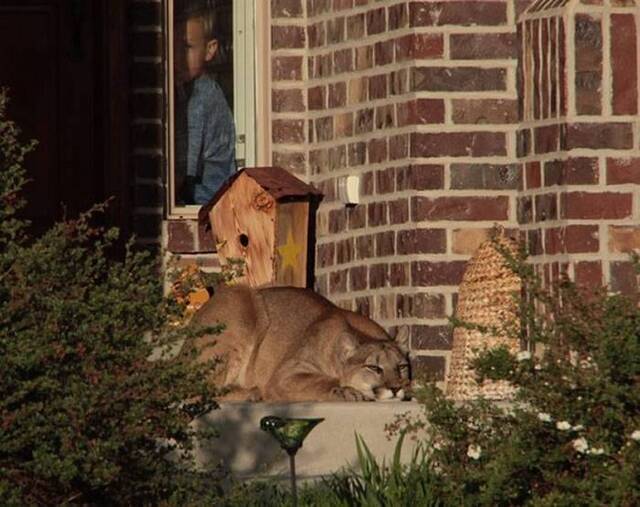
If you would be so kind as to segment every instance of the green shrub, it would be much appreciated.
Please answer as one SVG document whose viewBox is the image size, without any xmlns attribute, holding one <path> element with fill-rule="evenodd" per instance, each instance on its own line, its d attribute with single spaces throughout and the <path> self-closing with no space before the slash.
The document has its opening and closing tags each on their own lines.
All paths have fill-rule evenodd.
<svg viewBox="0 0 640 507">
<path fill-rule="evenodd" d="M 409 463 L 403 464 L 400 460 L 405 433 L 402 433 L 398 439 L 391 463 L 378 462 L 361 437 L 356 434 L 356 444 L 358 455 L 358 469 L 349 468 L 333 474 L 319 481 L 302 485 L 299 492 L 299 505 L 319 507 L 354 507 L 358 506 L 379 507 L 393 506 L 397 507 L 418 505 L 424 507 L 445 505 L 442 500 L 442 484 L 437 474 L 433 472 L 427 453 L 419 443 L 411 456 Z M 289 489 L 273 481 L 256 481 L 237 484 L 226 497 L 224 505 L 229 507 L 288 506 L 293 505 Z"/>
<path fill-rule="evenodd" d="M 145 252 L 134 252 L 130 244 L 124 260 L 114 260 L 108 253 L 118 232 L 93 227 L 93 216 L 104 208 L 100 205 L 77 219 L 58 224 L 40 238 L 27 238 L 23 233 L 26 224 L 16 215 L 23 203 L 19 192 L 25 181 L 23 158 L 33 145 L 19 143 L 17 127 L 5 118 L 6 97 L 0 92 L 0 505 L 49 505 L 72 504 L 115 505 L 210 505 L 218 493 L 214 472 L 198 472 L 189 466 L 194 439 L 212 437 L 212 430 L 197 432 L 189 425 L 196 416 L 215 407 L 214 390 L 207 380 L 213 365 L 192 365 L 188 356 L 150 361 L 151 355 L 174 349 L 186 336 L 196 332 L 171 325 L 183 308 L 163 296 L 158 261 Z"/>
<path fill-rule="evenodd" d="M 429 427 L 432 464 L 446 484 L 444 499 L 451 505 L 613 505 L 640 505 L 640 311 L 634 299 L 599 291 L 587 292 L 565 279 L 546 291 L 530 265 L 505 253 L 510 266 L 522 275 L 525 290 L 519 317 L 523 336 L 538 354 L 521 353 L 515 356 L 503 349 L 483 353 L 474 364 L 480 378 L 507 379 L 518 389 L 512 404 L 498 404 L 480 400 L 454 404 L 433 386 L 421 393 L 425 411 L 424 421 L 418 423 Z M 505 329 L 514 329 L 513 323 L 505 323 Z"/>
</svg>

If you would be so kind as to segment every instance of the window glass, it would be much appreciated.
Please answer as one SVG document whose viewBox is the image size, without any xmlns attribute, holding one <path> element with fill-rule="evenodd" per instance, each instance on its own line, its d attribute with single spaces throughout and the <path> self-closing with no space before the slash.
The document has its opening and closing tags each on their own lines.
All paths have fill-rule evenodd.
<svg viewBox="0 0 640 507">
<path fill-rule="evenodd" d="M 170 109 L 170 183 L 171 209 L 205 204 L 236 170 L 236 143 L 237 135 L 234 117 L 234 94 L 233 7 L 232 0 L 175 0 L 169 2 L 170 48 L 171 73 L 169 83 L 171 96 Z"/>
</svg>

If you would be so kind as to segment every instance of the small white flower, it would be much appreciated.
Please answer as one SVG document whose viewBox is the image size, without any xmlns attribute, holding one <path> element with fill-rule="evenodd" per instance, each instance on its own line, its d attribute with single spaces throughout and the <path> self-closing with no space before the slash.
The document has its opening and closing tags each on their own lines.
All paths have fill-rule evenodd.
<svg viewBox="0 0 640 507">
<path fill-rule="evenodd" d="M 640 441 L 640 430 L 636 430 L 631 433 L 630 438 L 636 441 Z"/>
<path fill-rule="evenodd" d="M 556 423 L 556 427 L 558 430 L 565 431 L 570 430 L 572 427 L 570 423 L 566 421 L 560 421 Z"/>
<path fill-rule="evenodd" d="M 538 371 L 542 370 L 542 365 L 540 364 L 536 364 L 535 363 L 534 370 Z"/>
<path fill-rule="evenodd" d="M 590 450 L 589 448 L 588 454 L 595 455 L 600 455 L 604 454 L 604 449 L 602 448 L 591 448 Z"/>
<path fill-rule="evenodd" d="M 577 425 L 572 427 L 572 430 L 578 432 L 576 431 L 580 431 L 584 429 L 584 426 L 580 424 Z"/>
<path fill-rule="evenodd" d="M 479 459 L 482 451 L 480 446 L 472 444 L 468 446 L 467 455 L 467 456 L 475 460 Z"/>
<path fill-rule="evenodd" d="M 580 453 L 585 453 L 588 449 L 588 444 L 587 440 L 583 437 L 578 438 L 572 441 L 572 444 L 575 450 Z"/>
<path fill-rule="evenodd" d="M 550 414 L 542 412 L 541 412 L 537 414 L 538 419 L 543 422 L 551 422 L 552 419 Z"/>
<path fill-rule="evenodd" d="M 531 359 L 531 353 L 528 351 L 522 351 L 518 352 L 516 357 L 517 361 L 523 361 Z"/>
</svg>

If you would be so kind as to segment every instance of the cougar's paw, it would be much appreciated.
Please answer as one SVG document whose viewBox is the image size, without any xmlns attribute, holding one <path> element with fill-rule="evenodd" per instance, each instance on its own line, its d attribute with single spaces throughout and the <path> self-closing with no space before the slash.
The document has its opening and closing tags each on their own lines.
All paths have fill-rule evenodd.
<svg viewBox="0 0 640 507">
<path fill-rule="evenodd" d="M 335 398 L 339 400 L 350 401 L 374 401 L 373 397 L 365 395 L 365 394 L 351 387 L 345 386 L 347 387 L 337 387 L 332 389 L 332 394 Z"/>
</svg>

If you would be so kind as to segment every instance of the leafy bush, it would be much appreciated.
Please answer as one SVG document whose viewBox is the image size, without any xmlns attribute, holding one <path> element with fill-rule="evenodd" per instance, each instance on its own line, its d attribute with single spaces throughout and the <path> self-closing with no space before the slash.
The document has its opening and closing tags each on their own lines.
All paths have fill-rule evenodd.
<svg viewBox="0 0 640 507">
<path fill-rule="evenodd" d="M 199 472 L 189 466 L 194 439 L 212 437 L 212 431 L 196 431 L 189 425 L 197 415 L 216 407 L 213 388 L 207 380 L 213 365 L 194 365 L 188 356 L 150 360 L 151 355 L 172 350 L 194 331 L 171 325 L 183 309 L 177 303 L 163 297 L 159 263 L 147 253 L 134 251 L 130 244 L 124 260 L 114 260 L 108 253 L 118 232 L 92 227 L 92 218 L 104 208 L 100 205 L 77 219 L 56 225 L 40 238 L 26 238 L 25 225 L 16 214 L 24 202 L 19 193 L 26 179 L 22 160 L 33 144 L 20 144 L 16 126 L 6 119 L 6 97 L 0 92 L 0 372 L 0 505 L 106 504 L 110 505 L 211 504 L 217 494 L 214 472 Z"/>
<path fill-rule="evenodd" d="M 445 500 L 452 505 L 616 505 L 640 505 L 640 311 L 635 300 L 603 291 L 588 292 L 565 280 L 546 290 L 524 257 L 514 258 L 504 252 L 511 267 L 521 275 L 525 288 L 520 311 L 521 338 L 526 338 L 537 353 L 522 352 L 514 356 L 504 349 L 493 350 L 480 355 L 474 365 L 480 378 L 506 379 L 518 388 L 513 402 L 499 404 L 478 400 L 456 404 L 448 400 L 433 386 L 422 394 L 425 411 L 424 419 L 413 423 L 427 428 L 430 435 L 431 462 L 445 483 Z M 505 323 L 505 329 L 514 329 L 513 323 Z"/>
</svg>

